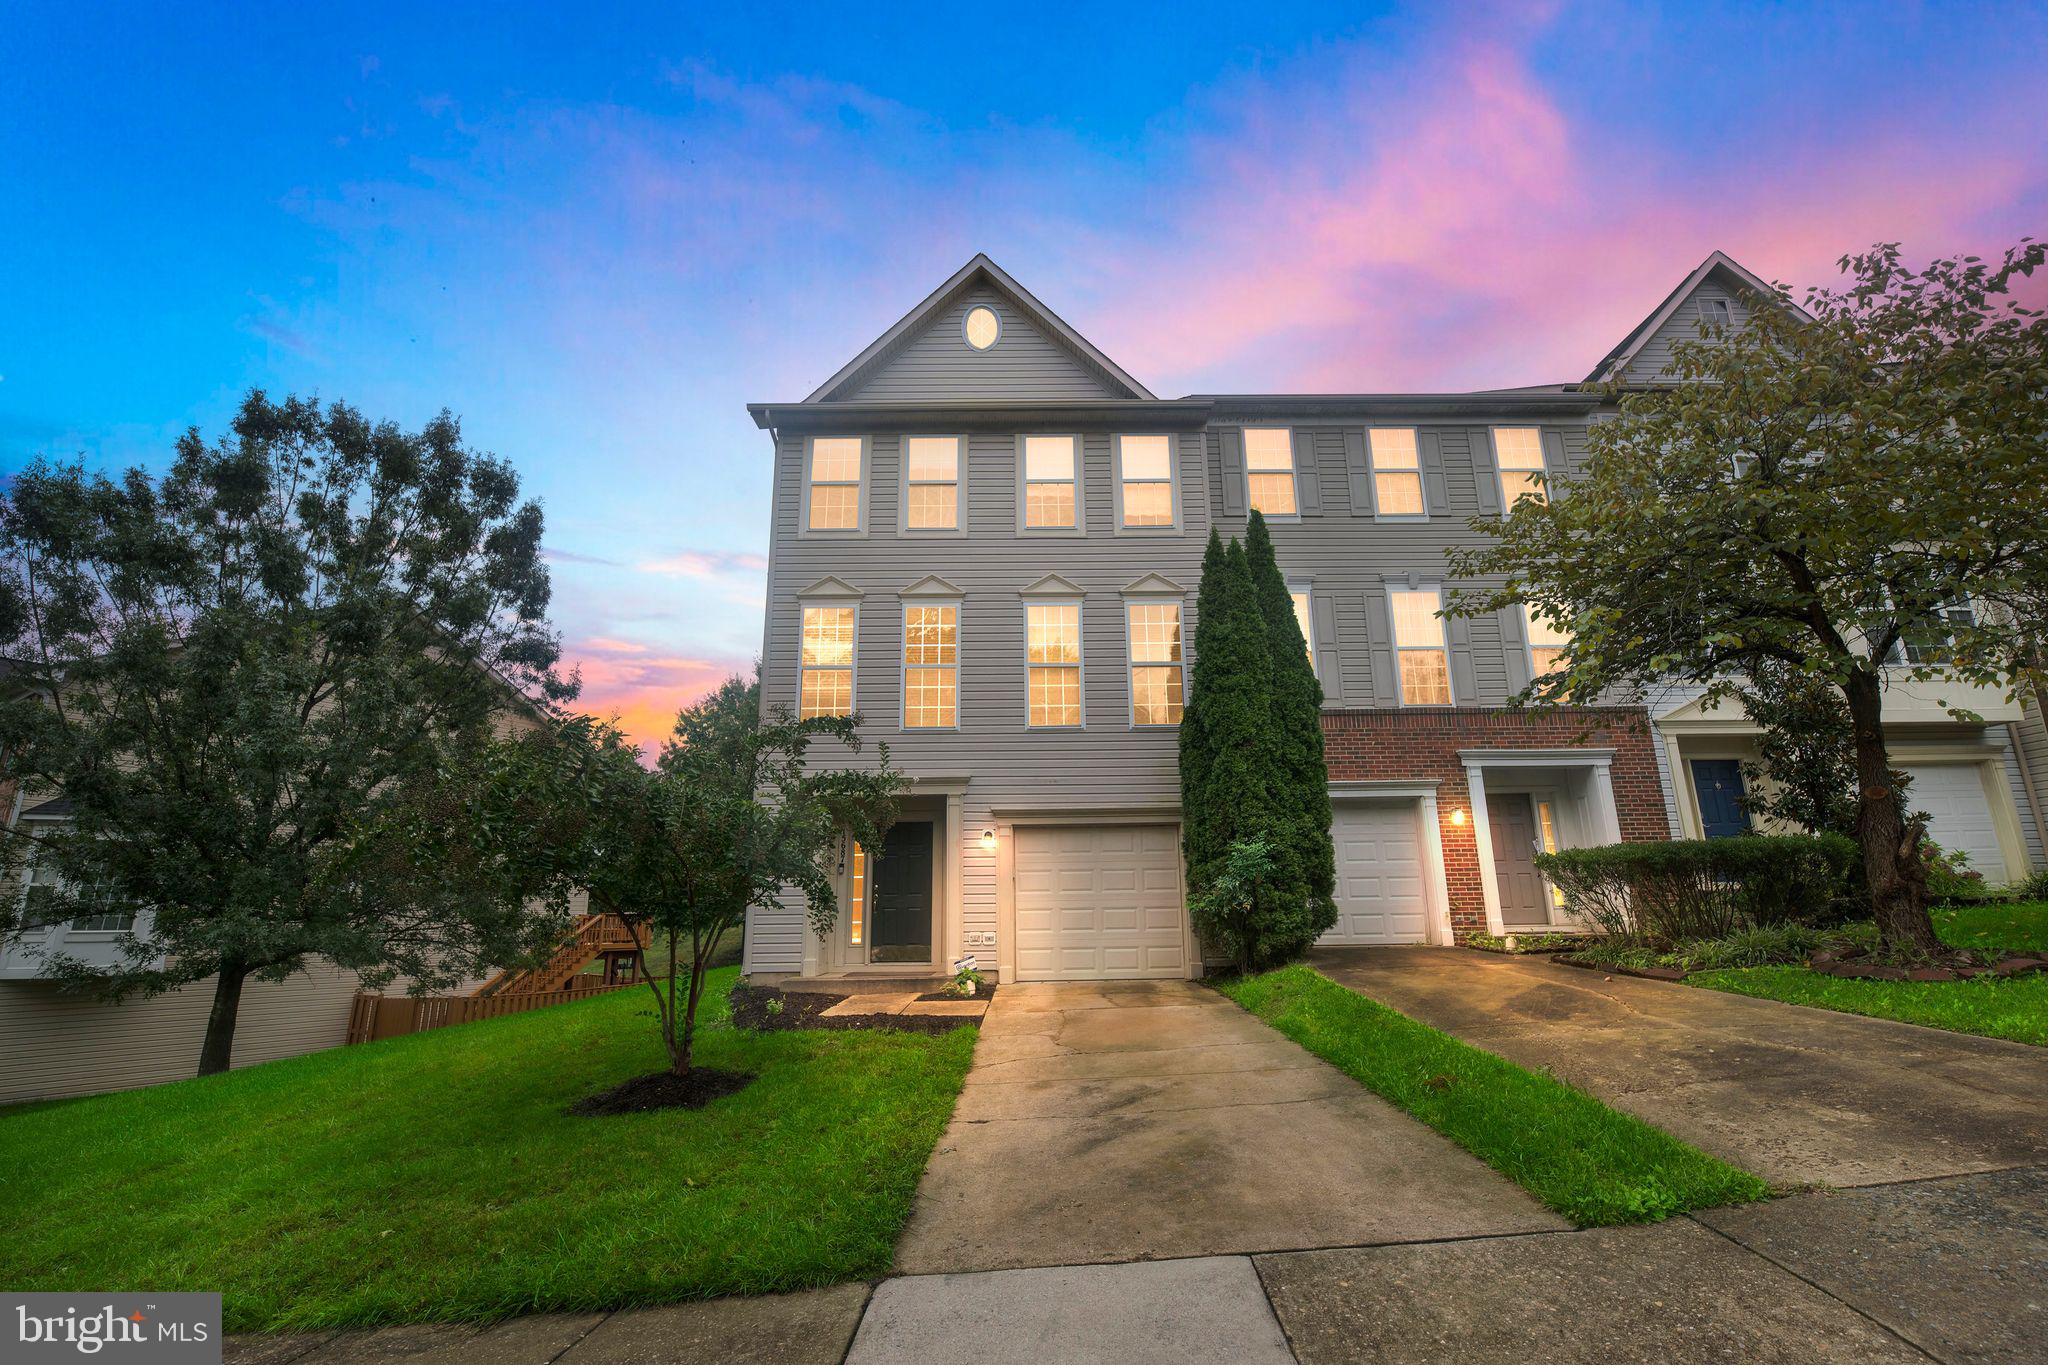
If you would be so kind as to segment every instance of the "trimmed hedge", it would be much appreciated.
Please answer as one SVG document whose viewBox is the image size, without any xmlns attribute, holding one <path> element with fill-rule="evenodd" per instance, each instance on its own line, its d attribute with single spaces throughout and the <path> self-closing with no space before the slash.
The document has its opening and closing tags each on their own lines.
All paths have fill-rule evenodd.
<svg viewBox="0 0 2048 1365">
<path fill-rule="evenodd" d="M 1831 921 L 1841 916 L 1859 860 L 1855 842 L 1840 836 L 1753 836 L 1720 839 L 1640 842 L 1571 849 L 1536 856 L 1539 869 L 1563 892 L 1570 908 L 1617 940 L 1660 945 L 1725 937 L 1740 930 L 1784 924 Z"/>
</svg>

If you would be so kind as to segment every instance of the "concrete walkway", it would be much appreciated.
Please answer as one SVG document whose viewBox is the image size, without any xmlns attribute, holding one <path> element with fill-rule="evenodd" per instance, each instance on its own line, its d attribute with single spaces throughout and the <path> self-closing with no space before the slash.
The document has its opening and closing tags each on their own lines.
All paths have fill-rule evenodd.
<svg viewBox="0 0 2048 1365">
<path fill-rule="evenodd" d="M 1399 1011 L 1527 1067 L 1543 1069 L 1703 1149 L 1783 1185 L 1857 1186 L 2048 1163 L 2048 1049 L 1654 981 L 1561 967 L 1545 959 L 1437 948 L 1321 949 L 1309 959 L 1323 973 Z"/>
<path fill-rule="evenodd" d="M 704 1361 L 837 1365 L 919 1365 L 959 1357 L 984 1365 L 1100 1361 L 1126 1365 L 1211 1360 L 1254 1362 L 1499 1361 L 1681 1364 L 1710 1361 L 2038 1362 L 2048 1330 L 2048 1172 L 2021 1170 L 1805 1195 L 1638 1228 L 1528 1234 L 1339 1249 L 897 1278 L 806 1293 L 597 1314 L 536 1316 L 489 1327 L 421 1326 L 307 1336 L 230 1339 L 224 1359 L 237 1365 L 696 1365 Z"/>
<path fill-rule="evenodd" d="M 1454 1238 L 1563 1228 L 1562 1221 L 1504 1178 L 1204 986 L 1183 981 L 1003 986 L 993 999 L 958 1106 L 929 1164 L 896 1259 L 904 1274 L 992 1270 Z"/>
</svg>

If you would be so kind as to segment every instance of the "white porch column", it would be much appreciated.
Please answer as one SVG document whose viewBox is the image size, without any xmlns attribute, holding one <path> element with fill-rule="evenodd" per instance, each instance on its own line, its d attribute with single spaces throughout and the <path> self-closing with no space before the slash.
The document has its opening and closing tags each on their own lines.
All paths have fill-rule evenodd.
<svg viewBox="0 0 2048 1365">
<path fill-rule="evenodd" d="M 1592 767 L 1591 778 L 1594 801 L 1593 822 L 1601 837 L 1597 842 L 1610 844 L 1621 842 L 1621 835 L 1613 789 L 1610 766 L 1603 763 Z"/>
<path fill-rule="evenodd" d="M 1486 801 L 1483 770 L 1478 764 L 1467 762 L 1466 773 L 1482 891 L 1489 933 L 1499 937 L 1505 932 L 1499 890 L 1495 869 Z"/>
</svg>

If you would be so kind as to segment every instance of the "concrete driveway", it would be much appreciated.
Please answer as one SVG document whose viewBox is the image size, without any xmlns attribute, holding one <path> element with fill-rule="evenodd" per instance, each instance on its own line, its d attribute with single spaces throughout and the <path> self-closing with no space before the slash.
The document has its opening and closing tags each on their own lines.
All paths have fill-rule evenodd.
<svg viewBox="0 0 2048 1365">
<path fill-rule="evenodd" d="M 1545 1068 L 1609 1103 L 1776 1183 L 1856 1186 L 2048 1163 L 2048 1050 L 1680 985 L 1567 968 L 1542 960 L 1443 948 L 1319 949 L 1311 964 L 1347 986 L 1439 1029 L 1531 1068 Z"/>
<path fill-rule="evenodd" d="M 960 1272 L 1403 1242 L 1566 1227 L 1519 1188 L 1204 986 L 1176 981 L 1002 986 L 987 1016 L 959 1104 L 923 1178 L 912 1218 L 896 1250 L 899 1273 Z"/>
</svg>

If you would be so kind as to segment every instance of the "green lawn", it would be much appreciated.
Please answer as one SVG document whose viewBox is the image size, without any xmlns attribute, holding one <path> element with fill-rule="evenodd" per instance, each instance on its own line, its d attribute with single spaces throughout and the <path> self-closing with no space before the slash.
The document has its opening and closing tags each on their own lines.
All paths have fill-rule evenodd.
<svg viewBox="0 0 2048 1365">
<path fill-rule="evenodd" d="M 1713 971 L 1688 976 L 1687 984 L 2048 1047 L 2048 975 L 2038 974 L 2008 979 L 1982 977 L 1951 982 L 1909 982 L 1835 978 L 1795 965 Z M 2048 952 L 2048 902 L 1972 906 L 1934 912 L 1937 931 L 1949 945 L 1989 952 Z"/>
<path fill-rule="evenodd" d="M 1580 1227 L 1656 1221 L 1690 1209 L 1752 1201 L 1770 1196 L 1767 1182 L 1704 1153 L 1546 1074 L 1533 1072 L 1434 1030 L 1297 964 L 1258 976 L 1217 983 L 1225 994 L 1284 1034 L 1498 1170 Z"/>
<path fill-rule="evenodd" d="M 575 1100 L 666 1064 L 646 997 L 637 991 L 126 1094 L 0 1110 L 0 1198 L 10 1214 L 0 1245 L 0 1283 L 14 1289 L 224 1290 L 228 1330 L 295 1329 L 422 1320 L 487 1319 L 520 1312 L 587 1309 L 813 1286 L 884 1273 L 924 1165 L 949 1116 L 972 1055 L 974 1028 L 939 1036 L 863 1031 L 746 1034 L 723 1024 L 732 969 L 719 972 L 706 995 L 702 1063 L 758 1073 L 756 1083 L 701 1110 L 576 1119 L 562 1112 Z"/>
</svg>

